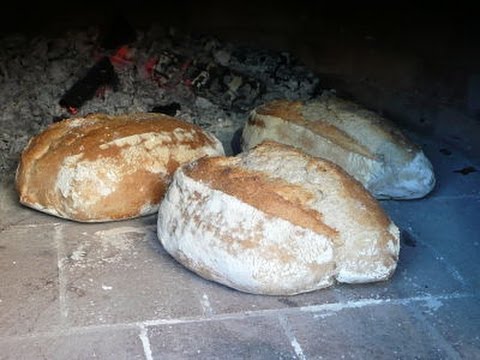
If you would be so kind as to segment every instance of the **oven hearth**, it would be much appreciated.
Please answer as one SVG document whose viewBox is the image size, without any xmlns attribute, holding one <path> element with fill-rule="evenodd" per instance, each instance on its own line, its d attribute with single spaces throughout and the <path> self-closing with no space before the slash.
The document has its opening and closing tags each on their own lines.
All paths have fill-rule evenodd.
<svg viewBox="0 0 480 360">
<path fill-rule="evenodd" d="M 350 358 L 373 359 L 472 359 L 480 357 L 480 248 L 478 215 L 480 211 L 480 91 L 475 26 L 466 9 L 426 13 L 404 4 L 384 12 L 371 3 L 349 11 L 344 3 L 333 7 L 321 2 L 302 1 L 288 6 L 223 2 L 191 2 L 183 0 L 154 6 L 144 4 L 66 4 L 35 16 L 37 5 L 0 24 L 6 34 L 0 36 L 0 339 L 1 358 L 204 359 L 329 359 Z M 220 138 L 228 155 L 240 152 L 239 135 L 252 108 L 274 99 L 312 99 L 326 89 L 365 105 L 395 122 L 410 139 L 420 145 L 432 163 L 437 181 L 434 191 L 420 200 L 381 200 L 381 206 L 400 229 L 400 258 L 392 279 L 378 283 L 337 286 L 294 296 L 262 296 L 243 293 L 206 280 L 180 266 L 167 254 L 158 241 L 156 215 L 124 221 L 81 225 L 20 206 L 13 179 L 20 154 L 30 138 L 58 120 L 94 113 L 160 112 L 198 125 Z"/>
</svg>

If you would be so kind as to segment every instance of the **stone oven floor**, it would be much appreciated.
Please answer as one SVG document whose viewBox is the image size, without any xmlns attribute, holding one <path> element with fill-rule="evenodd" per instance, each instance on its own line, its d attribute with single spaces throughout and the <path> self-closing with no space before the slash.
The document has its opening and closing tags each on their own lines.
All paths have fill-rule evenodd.
<svg viewBox="0 0 480 360">
<path fill-rule="evenodd" d="M 362 285 L 340 285 L 327 289 L 290 297 L 257 296 L 242 293 L 202 279 L 180 266 L 163 251 L 156 237 L 154 216 L 129 221 L 99 224 L 81 224 L 65 221 L 18 205 L 11 179 L 2 183 L 0 199 L 0 359 L 246 359 L 338 359 L 349 358 L 372 359 L 480 359 L 480 160 L 466 157 L 446 143 L 416 137 L 436 168 L 438 183 L 434 192 L 426 198 L 414 201 L 382 201 L 382 205 L 402 230 L 402 245 L 398 268 L 391 280 L 382 283 Z M 465 175 L 456 171 L 470 166 L 478 170 Z"/>
</svg>

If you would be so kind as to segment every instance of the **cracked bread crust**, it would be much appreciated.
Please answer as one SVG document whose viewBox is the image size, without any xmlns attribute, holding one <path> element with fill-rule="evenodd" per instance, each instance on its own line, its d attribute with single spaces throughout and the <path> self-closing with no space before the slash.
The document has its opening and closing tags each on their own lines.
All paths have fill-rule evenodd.
<svg viewBox="0 0 480 360">
<path fill-rule="evenodd" d="M 224 155 L 223 148 L 219 141 L 196 126 L 162 114 L 142 113 L 112 116 L 104 114 L 91 114 L 85 117 L 77 117 L 53 124 L 32 139 L 22 153 L 16 176 L 16 186 L 20 202 L 25 205 L 56 216 L 83 222 L 96 222 L 126 219 L 150 214 L 155 212 L 175 169 L 180 165 L 203 156 Z"/>
<path fill-rule="evenodd" d="M 338 98 L 325 91 L 320 98 L 306 102 L 282 100 L 276 100 L 260 106 L 252 111 L 243 131 L 242 138 L 243 150 L 247 150 L 266 140 L 271 140 L 294 146 L 314 156 L 318 156 L 336 163 L 358 180 L 377 198 L 387 198 L 410 199 L 423 197 L 433 189 L 435 181 L 432 165 L 418 146 L 410 141 L 390 122 L 376 113 L 368 110 L 355 103 Z"/>
<path fill-rule="evenodd" d="M 200 159 L 178 169 L 159 209 L 158 220 L 158 236 L 166 251 L 191 270 L 206 278 L 249 293 L 277 295 L 290 295 L 328 287 L 336 281 L 350 283 L 379 281 L 389 278 L 395 270 L 399 252 L 399 231 L 377 202 L 361 184 L 331 162 L 309 156 L 292 147 L 272 142 L 265 142 L 248 152 L 230 158 L 222 157 Z"/>
</svg>

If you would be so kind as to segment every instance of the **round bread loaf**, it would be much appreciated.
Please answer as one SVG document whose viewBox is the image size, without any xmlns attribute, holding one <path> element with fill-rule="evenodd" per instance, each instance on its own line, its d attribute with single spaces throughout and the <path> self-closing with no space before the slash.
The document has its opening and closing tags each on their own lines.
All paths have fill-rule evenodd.
<svg viewBox="0 0 480 360">
<path fill-rule="evenodd" d="M 352 102 L 341 99 L 325 91 L 320 98 L 306 102 L 282 100 L 277 100 L 263 105 L 254 110 L 244 128 L 242 136 L 242 149 L 247 150 L 266 140 L 276 141 L 297 147 L 309 154 L 327 159 L 337 164 L 362 183 L 376 198 L 412 199 L 424 197 L 434 188 L 435 179 L 431 163 L 420 148 L 407 139 L 393 124 L 374 112 L 366 109 Z"/>
<path fill-rule="evenodd" d="M 103 114 L 96 114 L 69 119 L 53 124 L 38 135 L 32 138 L 22 153 L 16 176 L 16 185 L 21 203 L 32 208 L 60 217 L 83 222 L 97 222 L 126 219 L 151 214 L 157 211 L 159 203 L 174 172 L 179 165 L 204 156 L 224 154 L 223 147 L 217 139 L 196 126 L 165 115 L 148 113 L 135 113 L 121 116 L 111 116 Z"/>
<path fill-rule="evenodd" d="M 265 142 L 251 150 L 234 157 L 203 158 L 177 169 L 158 211 L 158 237 L 166 251 L 185 266 L 203 277 L 248 293 L 279 295 L 291 295 L 330 286 L 336 281 L 350 283 L 374 282 L 387 279 L 395 270 L 399 252 L 399 231 L 377 202 L 361 184 L 336 165 L 328 161 L 309 156 L 292 147 L 273 142 Z"/>
</svg>

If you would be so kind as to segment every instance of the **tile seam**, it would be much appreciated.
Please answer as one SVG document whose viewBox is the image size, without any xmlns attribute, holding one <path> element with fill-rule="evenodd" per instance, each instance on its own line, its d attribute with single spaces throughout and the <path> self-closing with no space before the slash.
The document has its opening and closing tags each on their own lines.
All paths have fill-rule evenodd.
<svg viewBox="0 0 480 360">
<path fill-rule="evenodd" d="M 311 305 L 301 307 L 257 310 L 214 315 L 206 317 L 205 316 L 189 317 L 174 319 L 157 319 L 131 322 L 82 326 L 66 328 L 61 330 L 45 331 L 31 334 L 13 335 L 0 337 L 0 341 L 3 340 L 10 341 L 41 337 L 66 336 L 98 331 L 121 330 L 139 330 L 137 328 L 157 326 L 196 323 L 213 321 L 234 320 L 240 320 L 248 318 L 288 315 L 306 313 L 337 312 L 347 309 L 363 308 L 369 306 L 392 305 L 407 305 L 418 302 L 423 302 L 435 300 L 446 300 L 478 297 L 473 293 L 452 293 L 445 295 L 431 295 L 397 299 L 366 299 L 346 302 L 344 303 L 334 303 Z"/>
<path fill-rule="evenodd" d="M 68 316 L 67 293 L 67 289 L 66 285 L 67 281 L 64 271 L 63 261 L 65 253 L 63 233 L 63 225 L 59 224 L 59 225 L 54 226 L 54 235 L 55 243 L 57 251 L 57 260 L 59 295 L 59 300 L 60 312 L 62 321 L 62 325 L 68 325 Z"/>
<path fill-rule="evenodd" d="M 413 317 L 420 321 L 434 339 L 436 343 L 440 344 L 447 354 L 449 359 L 460 360 L 461 358 L 460 354 L 459 354 L 438 330 L 435 326 L 431 325 L 427 320 L 418 310 L 418 309 L 413 306 L 412 307 L 413 303 L 406 305 L 407 310 L 411 313 Z"/>
<path fill-rule="evenodd" d="M 290 345 L 297 356 L 299 360 L 307 360 L 307 359 L 300 344 L 295 336 L 287 318 L 284 315 L 280 314 L 278 316 L 278 320 L 282 328 L 285 335 L 290 343 Z"/>
</svg>

